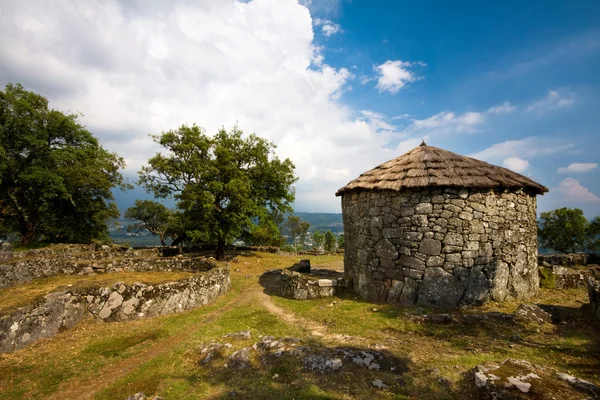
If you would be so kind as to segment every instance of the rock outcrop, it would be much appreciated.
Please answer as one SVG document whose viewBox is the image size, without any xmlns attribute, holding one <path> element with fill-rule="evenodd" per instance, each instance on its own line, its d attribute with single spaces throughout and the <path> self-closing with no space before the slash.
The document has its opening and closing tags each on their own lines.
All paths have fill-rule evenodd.
<svg viewBox="0 0 600 400">
<path fill-rule="evenodd" d="M 540 400 L 547 399 L 575 399 L 598 398 L 600 394 L 600 387 L 581 379 L 562 373 L 557 373 L 548 369 L 533 365 L 527 361 L 509 359 L 499 364 L 490 363 L 485 365 L 479 365 L 473 370 L 475 386 L 478 388 L 481 398 L 499 400 L 532 399 Z"/>
</svg>

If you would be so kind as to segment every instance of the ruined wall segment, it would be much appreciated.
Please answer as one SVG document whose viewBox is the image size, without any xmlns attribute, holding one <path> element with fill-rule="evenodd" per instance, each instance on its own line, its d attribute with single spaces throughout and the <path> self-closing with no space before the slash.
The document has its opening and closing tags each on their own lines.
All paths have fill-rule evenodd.
<svg viewBox="0 0 600 400">
<path fill-rule="evenodd" d="M 355 292 L 367 300 L 407 306 L 418 305 L 446 308 L 453 308 L 462 304 L 479 305 L 491 300 L 498 301 L 528 298 L 538 292 L 536 197 L 521 190 L 460 189 L 454 187 L 404 190 L 364 190 L 344 193 L 342 201 L 345 235 L 345 272 L 353 279 Z"/>
</svg>

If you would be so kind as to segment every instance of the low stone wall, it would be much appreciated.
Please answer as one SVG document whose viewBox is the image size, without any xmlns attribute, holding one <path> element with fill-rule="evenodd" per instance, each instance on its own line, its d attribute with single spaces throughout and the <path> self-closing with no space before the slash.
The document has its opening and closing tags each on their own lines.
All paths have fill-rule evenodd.
<svg viewBox="0 0 600 400">
<path fill-rule="evenodd" d="M 300 273 L 294 271 L 282 270 L 280 281 L 280 288 L 282 297 L 299 300 L 304 300 L 331 297 L 338 293 L 346 287 L 346 283 L 343 277 L 317 277 Z"/>
<path fill-rule="evenodd" d="M 600 320 L 600 279 L 595 279 L 598 277 L 587 276 L 587 286 L 590 303 L 592 307 L 594 315 Z"/>
<path fill-rule="evenodd" d="M 566 254 L 542 254 L 538 255 L 538 264 L 540 267 L 561 266 L 584 266 L 592 264 L 600 264 L 600 254 L 592 253 L 568 253 Z"/>
<path fill-rule="evenodd" d="M 540 275 L 540 287 L 551 289 L 566 289 L 582 287 L 586 287 L 586 278 L 589 274 L 589 270 L 569 268 L 558 266 L 553 266 L 549 267 L 539 267 Z"/>
<path fill-rule="evenodd" d="M 26 346 L 41 338 L 52 336 L 64 329 L 69 329 L 87 317 L 92 317 L 104 322 L 125 321 L 179 312 L 210 303 L 230 288 L 229 267 L 213 269 L 179 281 L 150 285 L 135 283 L 128 285 L 119 282 L 111 287 L 76 289 L 51 293 L 33 303 L 0 316 L 0 353 L 6 353 Z"/>
<path fill-rule="evenodd" d="M 177 257 L 171 258 L 151 257 L 136 258 L 132 256 L 119 258 L 99 258 L 90 260 L 68 259 L 61 257 L 43 257 L 16 259 L 0 262 L 0 288 L 11 286 L 22 283 L 28 282 L 36 278 L 52 276 L 63 274 L 85 274 L 121 271 L 134 272 L 145 272 L 149 271 L 162 272 L 173 271 L 196 272 L 211 270 L 215 265 L 211 260 L 203 258 L 189 258 Z"/>
</svg>

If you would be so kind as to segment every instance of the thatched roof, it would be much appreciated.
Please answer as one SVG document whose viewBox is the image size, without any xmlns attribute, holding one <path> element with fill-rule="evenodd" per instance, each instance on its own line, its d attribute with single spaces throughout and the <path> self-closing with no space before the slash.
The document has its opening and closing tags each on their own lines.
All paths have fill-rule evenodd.
<svg viewBox="0 0 600 400">
<path fill-rule="evenodd" d="M 362 174 L 337 191 L 336 197 L 351 191 L 364 190 L 398 190 L 439 187 L 448 187 L 486 189 L 522 189 L 533 194 L 542 194 L 548 191 L 547 188 L 524 176 L 505 168 L 500 167 L 472 158 L 456 154 L 449 151 L 427 145 L 424 143 L 397 158 L 386 162 Z"/>
</svg>

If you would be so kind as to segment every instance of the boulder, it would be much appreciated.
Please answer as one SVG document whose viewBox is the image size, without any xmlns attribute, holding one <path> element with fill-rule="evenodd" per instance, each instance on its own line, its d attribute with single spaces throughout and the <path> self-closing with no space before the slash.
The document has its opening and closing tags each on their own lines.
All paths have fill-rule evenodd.
<svg viewBox="0 0 600 400">
<path fill-rule="evenodd" d="M 542 309 L 538 306 L 534 304 L 521 304 L 515 312 L 515 320 L 525 323 L 533 323 L 542 324 L 551 322 L 552 318 L 550 314 Z"/>
<path fill-rule="evenodd" d="M 592 395 L 595 399 L 600 393 L 600 388 L 591 383 L 569 375 L 557 373 L 549 369 L 534 365 L 525 360 L 508 359 L 499 364 L 491 363 L 476 366 L 473 371 L 474 383 L 482 399 L 506 400 L 523 399 L 585 399 Z"/>
<path fill-rule="evenodd" d="M 463 295 L 465 289 L 459 280 L 455 278 L 452 274 L 439 267 L 431 267 L 425 269 L 422 283 L 418 295 L 417 304 L 425 306 L 447 309 L 456 308 Z"/>
</svg>

